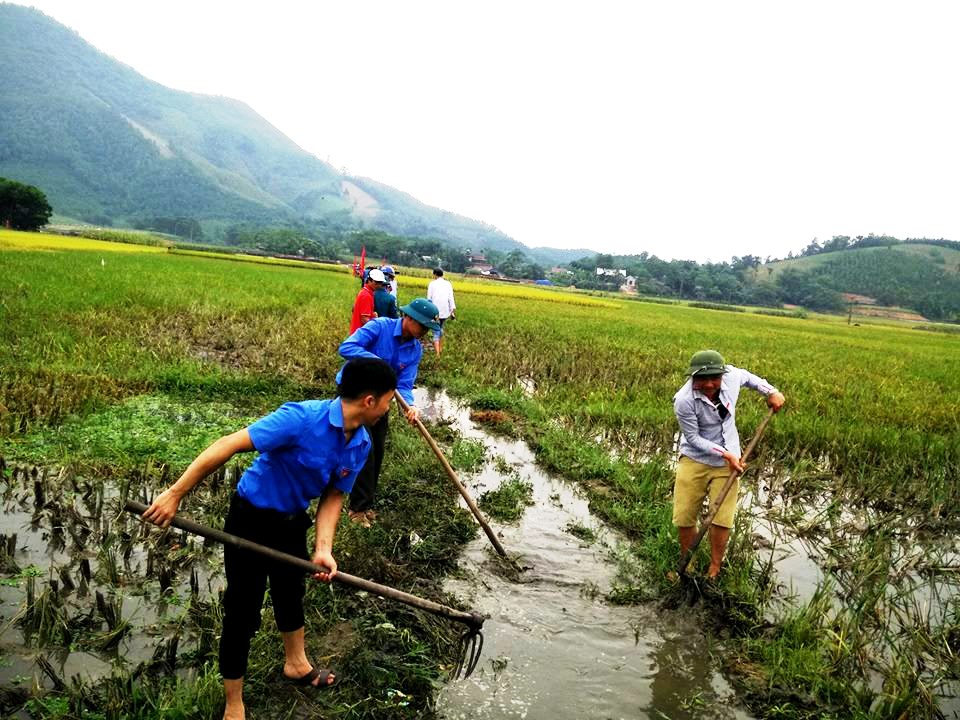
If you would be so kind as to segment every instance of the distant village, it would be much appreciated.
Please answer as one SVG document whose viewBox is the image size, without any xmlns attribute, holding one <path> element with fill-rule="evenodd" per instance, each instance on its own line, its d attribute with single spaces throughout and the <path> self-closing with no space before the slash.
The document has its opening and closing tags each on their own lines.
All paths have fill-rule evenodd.
<svg viewBox="0 0 960 720">
<path fill-rule="evenodd" d="M 512 278 L 505 275 L 498 271 L 485 255 L 474 253 L 468 250 L 467 255 L 469 264 L 465 271 L 466 274 L 474 275 L 484 278 L 508 282 L 547 285 L 556 284 L 549 279 L 542 279 L 536 280 Z M 612 280 L 619 280 L 619 290 L 624 293 L 637 294 L 637 278 L 629 274 L 623 269 L 597 267 L 595 272 L 597 277 Z M 573 287 L 569 282 L 562 282 L 562 279 L 567 279 L 573 276 L 574 272 L 567 267 L 555 266 L 547 269 L 547 274 L 561 281 L 564 286 Z"/>
</svg>

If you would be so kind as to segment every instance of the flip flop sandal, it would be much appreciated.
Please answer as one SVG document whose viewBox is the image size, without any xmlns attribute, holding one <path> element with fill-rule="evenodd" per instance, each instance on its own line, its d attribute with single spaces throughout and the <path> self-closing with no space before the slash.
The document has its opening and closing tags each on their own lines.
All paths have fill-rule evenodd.
<svg viewBox="0 0 960 720">
<path fill-rule="evenodd" d="M 339 676 L 335 675 L 331 669 L 322 669 L 315 667 L 306 674 L 298 678 L 291 678 L 284 675 L 285 680 L 290 684 L 300 687 L 311 688 L 318 690 L 324 690 L 336 686 L 339 681 Z M 334 679 L 332 683 L 328 682 L 330 675 L 334 675 Z M 319 678 L 319 683 L 313 682 Z"/>
</svg>

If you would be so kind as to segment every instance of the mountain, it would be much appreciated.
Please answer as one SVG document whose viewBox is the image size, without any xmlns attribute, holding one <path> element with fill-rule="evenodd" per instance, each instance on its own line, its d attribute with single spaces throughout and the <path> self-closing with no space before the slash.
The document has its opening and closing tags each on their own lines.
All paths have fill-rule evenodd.
<svg viewBox="0 0 960 720">
<path fill-rule="evenodd" d="M 341 228 L 370 227 L 393 233 L 449 240 L 464 248 L 528 249 L 490 225 L 425 205 L 400 191 L 369 179 L 348 177 L 302 149 L 241 101 L 173 90 L 141 76 L 135 70 L 98 51 L 75 32 L 34 9 L 3 2 L 0 11 L 0 176 L 39 186 L 46 193 L 57 215 L 102 224 L 129 225 L 148 217 L 186 216 L 196 218 L 210 229 L 237 222 L 276 223 L 309 220 Z"/>
<path fill-rule="evenodd" d="M 461 247 L 479 252 L 483 248 L 508 252 L 515 249 L 528 250 L 526 246 L 490 225 L 470 219 L 460 215 L 426 205 L 408 194 L 368 178 L 350 177 L 343 180 L 351 197 L 358 199 L 357 211 L 377 227 L 393 234 L 420 237 L 437 237 Z"/>
</svg>

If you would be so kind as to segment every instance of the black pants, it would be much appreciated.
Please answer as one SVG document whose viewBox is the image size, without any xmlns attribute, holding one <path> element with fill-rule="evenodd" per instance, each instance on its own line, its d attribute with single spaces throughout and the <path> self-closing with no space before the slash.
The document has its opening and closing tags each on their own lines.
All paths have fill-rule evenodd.
<svg viewBox="0 0 960 720">
<path fill-rule="evenodd" d="M 350 494 L 350 511 L 363 511 L 371 509 L 375 503 L 377 486 L 384 456 L 386 439 L 388 431 L 388 412 L 374 425 L 367 428 L 372 440 L 373 447 L 362 470 L 358 474 L 353 489 Z"/>
<path fill-rule="evenodd" d="M 227 584 L 223 599 L 224 614 L 219 652 L 219 667 L 223 679 L 238 679 L 245 676 L 251 640 L 261 625 L 261 610 L 268 578 L 276 623 L 280 633 L 296 630 L 304 626 L 303 598 L 305 591 L 305 577 L 302 571 L 269 559 L 256 553 L 226 545 L 224 549 L 224 562 Z M 258 508 L 234 493 L 224 528 L 227 532 L 298 557 L 309 559 L 306 549 L 306 533 L 312 522 L 306 513 L 287 514 Z"/>
</svg>

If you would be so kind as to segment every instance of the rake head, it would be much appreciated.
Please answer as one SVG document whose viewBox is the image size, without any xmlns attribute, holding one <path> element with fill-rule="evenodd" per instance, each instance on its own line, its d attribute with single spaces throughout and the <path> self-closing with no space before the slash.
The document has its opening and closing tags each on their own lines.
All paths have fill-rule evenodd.
<svg viewBox="0 0 960 720">
<path fill-rule="evenodd" d="M 479 661 L 483 646 L 483 636 L 480 628 L 471 628 L 462 635 L 459 642 L 458 655 L 458 661 L 453 674 L 454 679 L 466 679 L 472 674 Z"/>
</svg>

